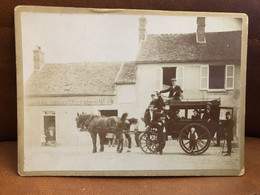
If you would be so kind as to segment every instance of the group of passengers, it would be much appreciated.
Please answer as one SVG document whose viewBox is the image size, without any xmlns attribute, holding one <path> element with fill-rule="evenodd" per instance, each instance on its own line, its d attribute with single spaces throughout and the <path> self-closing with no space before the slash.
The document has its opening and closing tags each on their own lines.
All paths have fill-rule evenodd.
<svg viewBox="0 0 260 195">
<path fill-rule="evenodd" d="M 145 116 L 146 125 L 151 124 L 156 122 L 158 131 L 158 136 L 159 146 L 157 151 L 162 155 L 163 144 L 159 144 L 164 140 L 165 132 L 166 132 L 165 128 L 167 119 L 171 121 L 178 121 L 185 118 L 180 116 L 180 109 L 176 108 L 171 109 L 169 113 L 164 112 L 165 103 L 162 97 L 161 98 L 161 93 L 165 93 L 169 92 L 168 98 L 178 101 L 182 99 L 181 98 L 183 91 L 180 86 L 176 85 L 176 80 L 174 77 L 171 81 L 172 86 L 165 90 L 162 90 L 158 92 L 151 94 L 152 99 L 146 112 Z M 201 119 L 201 113 L 198 109 L 194 109 L 191 118 L 193 120 L 198 120 L 202 119 L 203 120 L 208 122 L 206 123 L 214 129 L 219 124 L 216 124 L 219 120 L 217 116 L 212 108 L 211 102 L 207 102 L 206 108 L 203 112 L 203 115 Z M 228 111 L 226 114 L 226 121 L 223 125 L 228 127 L 224 127 L 227 131 L 226 135 L 228 147 L 227 155 L 231 155 L 231 143 L 233 136 L 232 130 L 233 128 L 233 123 L 231 120 L 231 115 Z M 193 139 L 197 139 L 198 135 L 197 137 L 194 127 L 190 132 L 189 137 Z M 217 129 L 217 144 L 214 145 L 219 147 L 220 143 L 220 137 Z M 194 149 L 194 143 L 190 148 Z M 195 143 L 195 141 L 190 142 Z M 167 135 L 166 138 L 167 141 Z"/>
</svg>

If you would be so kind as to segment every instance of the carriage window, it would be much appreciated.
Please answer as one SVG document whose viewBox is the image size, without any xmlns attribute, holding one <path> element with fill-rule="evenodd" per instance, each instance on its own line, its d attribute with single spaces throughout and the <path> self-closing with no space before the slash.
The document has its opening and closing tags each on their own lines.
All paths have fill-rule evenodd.
<svg viewBox="0 0 260 195">
<path fill-rule="evenodd" d="M 179 115 L 181 118 L 185 118 L 185 109 L 180 109 Z"/>
<path fill-rule="evenodd" d="M 202 118 L 201 117 L 199 109 L 188 109 L 187 118 L 190 119 L 198 120 Z"/>
</svg>

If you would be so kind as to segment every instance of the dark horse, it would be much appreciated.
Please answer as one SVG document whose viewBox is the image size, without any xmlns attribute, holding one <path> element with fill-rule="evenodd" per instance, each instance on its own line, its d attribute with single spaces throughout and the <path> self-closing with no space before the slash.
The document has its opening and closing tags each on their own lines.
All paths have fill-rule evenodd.
<svg viewBox="0 0 260 195">
<path fill-rule="evenodd" d="M 97 134 L 99 135 L 100 141 L 100 152 L 104 152 L 104 145 L 106 133 L 114 133 L 119 142 L 118 145 L 117 150 L 120 154 L 121 153 L 123 149 L 123 132 L 125 128 L 125 122 L 127 117 L 127 113 L 124 113 L 121 118 L 114 116 L 109 117 L 103 116 L 99 116 L 91 114 L 80 114 L 82 115 L 77 114 L 76 123 L 77 121 L 77 127 L 80 128 L 80 131 L 89 131 L 90 134 L 92 138 L 93 147 L 93 151 L 91 152 L 96 153 L 97 151 L 96 141 L 97 139 Z"/>
</svg>

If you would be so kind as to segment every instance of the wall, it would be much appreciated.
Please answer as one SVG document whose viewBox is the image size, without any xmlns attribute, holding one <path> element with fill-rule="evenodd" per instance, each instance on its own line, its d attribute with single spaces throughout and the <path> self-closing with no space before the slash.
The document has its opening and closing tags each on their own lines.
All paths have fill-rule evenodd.
<svg viewBox="0 0 260 195">
<path fill-rule="evenodd" d="M 90 135 L 87 133 L 82 132 L 78 132 L 75 119 L 76 119 L 77 113 L 81 113 L 83 112 L 89 114 L 94 113 L 96 115 L 98 110 L 117 110 L 118 108 L 117 102 L 115 96 L 103 97 L 90 97 L 58 97 L 26 98 L 27 105 L 25 107 L 24 122 L 24 137 L 25 145 L 29 148 L 33 146 L 41 146 L 41 135 L 44 130 L 43 121 L 44 111 L 55 111 L 56 141 L 57 145 L 82 145 L 91 144 Z M 100 100 L 108 100 L 109 104 L 92 105 L 95 101 L 92 99 L 96 99 L 97 102 L 103 102 Z M 84 102 L 93 102 L 89 105 L 86 104 L 74 105 L 76 103 L 78 104 Z"/>
<path fill-rule="evenodd" d="M 170 63 L 168 64 L 139 64 L 137 70 L 137 80 L 136 84 L 137 88 L 137 112 L 139 116 L 143 116 L 145 110 L 148 106 L 151 100 L 150 95 L 155 89 L 156 83 L 155 85 L 157 79 L 155 75 L 156 75 L 156 68 L 161 67 L 179 66 L 184 67 L 184 87 L 183 85 L 184 94 L 183 92 L 184 99 L 189 99 L 200 98 L 198 99 L 207 98 L 214 98 L 216 99 L 221 97 L 221 106 L 226 107 L 234 107 L 234 118 L 237 122 L 238 126 L 238 122 L 237 120 L 239 112 L 238 111 L 240 100 L 240 66 L 235 64 L 234 90 L 230 90 L 219 92 L 212 92 L 200 90 L 200 66 L 206 64 L 202 64 L 190 63 L 191 64 L 186 63 L 178 64 Z M 229 62 L 225 64 L 230 64 Z M 234 133 L 237 134 L 237 132 Z"/>
<path fill-rule="evenodd" d="M 119 107 L 118 112 L 119 118 L 123 113 L 127 112 L 129 117 L 136 117 L 136 106 L 137 96 L 136 85 L 132 84 L 128 84 L 124 85 L 117 85 L 116 88 L 116 94 L 118 106 Z"/>
</svg>

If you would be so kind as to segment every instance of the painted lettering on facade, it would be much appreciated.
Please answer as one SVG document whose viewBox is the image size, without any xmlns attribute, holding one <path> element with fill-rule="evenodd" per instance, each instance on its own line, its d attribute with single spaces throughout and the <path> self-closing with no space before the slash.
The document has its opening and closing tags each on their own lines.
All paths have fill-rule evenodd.
<svg viewBox="0 0 260 195">
<path fill-rule="evenodd" d="M 113 97 L 97 97 L 79 98 L 62 98 L 58 97 L 60 98 L 29 98 L 25 99 L 25 105 L 30 106 L 67 106 L 71 105 L 75 106 L 96 105 L 112 105 L 114 102 Z"/>
</svg>

